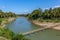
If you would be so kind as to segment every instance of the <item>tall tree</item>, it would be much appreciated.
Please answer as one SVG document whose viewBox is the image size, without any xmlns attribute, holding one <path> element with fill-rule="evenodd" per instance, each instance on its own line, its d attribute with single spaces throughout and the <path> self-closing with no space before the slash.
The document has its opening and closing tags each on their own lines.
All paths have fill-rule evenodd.
<svg viewBox="0 0 60 40">
<path fill-rule="evenodd" d="M 41 17 L 42 13 L 42 10 L 40 8 L 35 10 L 29 15 L 29 18 L 33 19 L 37 19 L 37 18 Z"/>
</svg>

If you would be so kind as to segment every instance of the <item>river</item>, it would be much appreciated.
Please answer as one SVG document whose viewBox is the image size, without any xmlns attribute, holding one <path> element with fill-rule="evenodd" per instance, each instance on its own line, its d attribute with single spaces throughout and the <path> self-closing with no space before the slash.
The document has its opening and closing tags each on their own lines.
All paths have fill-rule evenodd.
<svg viewBox="0 0 60 40">
<path fill-rule="evenodd" d="M 16 18 L 13 22 L 7 24 L 6 27 L 8 28 L 15 33 L 23 33 L 27 32 L 38 29 L 38 28 L 42 28 L 41 27 L 37 27 L 37 26 L 30 23 L 27 18 L 23 17 L 18 17 L 20 18 Z M 51 29 L 47 29 L 45 30 L 40 31 L 36 33 L 35 33 L 25 36 L 27 38 L 31 40 L 60 40 L 60 31 L 55 30 Z"/>
</svg>

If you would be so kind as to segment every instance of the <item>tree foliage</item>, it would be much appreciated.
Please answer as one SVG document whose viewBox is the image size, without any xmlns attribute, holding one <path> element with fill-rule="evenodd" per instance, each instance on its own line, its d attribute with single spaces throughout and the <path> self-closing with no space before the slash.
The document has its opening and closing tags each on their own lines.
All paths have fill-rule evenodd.
<svg viewBox="0 0 60 40">
<path fill-rule="evenodd" d="M 42 13 L 42 10 L 40 9 L 33 10 L 33 12 L 29 15 L 28 16 L 29 19 L 40 19 L 38 18 L 47 19 L 51 19 L 55 18 L 56 19 L 60 18 L 60 7 L 56 7 L 58 8 L 55 8 L 51 9 L 53 8 L 47 9 L 45 9 Z"/>
<path fill-rule="evenodd" d="M 12 17 L 16 17 L 16 14 L 12 12 L 3 12 L 1 9 L 0 11 L 0 18 Z"/>
<path fill-rule="evenodd" d="M 40 8 L 35 10 L 28 16 L 30 19 L 36 19 L 40 17 L 41 17 L 42 13 L 42 10 Z"/>
</svg>

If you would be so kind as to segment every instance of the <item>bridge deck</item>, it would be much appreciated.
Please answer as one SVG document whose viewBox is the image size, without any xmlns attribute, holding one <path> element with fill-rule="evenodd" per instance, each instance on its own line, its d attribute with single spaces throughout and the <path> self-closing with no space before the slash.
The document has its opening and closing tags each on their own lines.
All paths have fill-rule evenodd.
<svg viewBox="0 0 60 40">
<path fill-rule="evenodd" d="M 48 28 L 55 27 L 59 25 L 60 25 L 60 24 L 56 24 L 58 25 L 54 25 L 50 27 L 39 28 L 39 29 L 34 30 L 24 33 L 21 34 L 23 35 L 27 35 L 38 31 L 43 30 Z"/>
<path fill-rule="evenodd" d="M 43 30 L 49 28 L 47 27 L 45 28 L 41 28 L 31 31 L 21 34 L 23 35 L 27 35 L 38 31 Z"/>
</svg>

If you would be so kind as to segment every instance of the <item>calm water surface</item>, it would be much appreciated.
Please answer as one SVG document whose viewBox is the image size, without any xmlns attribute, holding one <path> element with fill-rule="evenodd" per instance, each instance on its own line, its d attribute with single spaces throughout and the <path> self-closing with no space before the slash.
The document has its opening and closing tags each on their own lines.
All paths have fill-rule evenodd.
<svg viewBox="0 0 60 40">
<path fill-rule="evenodd" d="M 12 21 L 14 22 L 8 23 L 6 27 L 7 27 L 11 30 L 16 33 L 24 33 L 38 28 L 39 27 L 35 27 L 37 26 L 31 24 L 27 19 L 28 18 L 22 17 L 18 17 L 20 18 L 16 18 L 16 20 Z"/>
<path fill-rule="evenodd" d="M 15 33 L 23 33 L 34 30 L 40 28 L 30 23 L 27 19 L 28 18 L 22 17 L 19 18 L 15 18 L 17 19 L 13 21 L 14 22 L 8 23 L 6 27 L 7 27 Z M 25 36 L 27 38 L 31 40 L 60 40 L 60 31 L 55 30 L 51 29 L 46 29 L 48 30 L 43 30 L 29 35 Z"/>
</svg>

